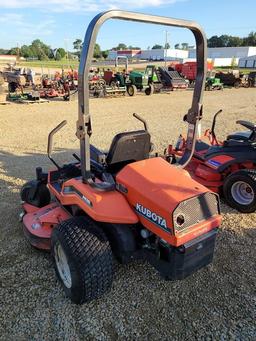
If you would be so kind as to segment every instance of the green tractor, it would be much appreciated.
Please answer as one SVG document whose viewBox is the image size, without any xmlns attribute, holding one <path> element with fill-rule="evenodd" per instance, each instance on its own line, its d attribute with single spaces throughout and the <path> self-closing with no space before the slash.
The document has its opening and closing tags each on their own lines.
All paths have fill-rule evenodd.
<svg viewBox="0 0 256 341">
<path fill-rule="evenodd" d="M 130 84 L 127 85 L 127 91 L 130 96 L 134 95 L 137 89 L 140 90 L 144 90 L 146 95 L 150 95 L 155 92 L 169 92 L 175 89 L 187 89 L 188 85 L 186 81 L 177 71 L 173 70 L 169 70 L 165 67 L 158 67 L 154 65 L 147 65 L 147 66 L 144 72 L 140 72 L 134 71 L 129 74 L 129 80 Z"/>
<path fill-rule="evenodd" d="M 223 83 L 221 83 L 219 78 L 212 77 L 208 77 L 207 79 L 206 77 L 205 90 L 211 91 L 212 90 L 223 90 Z"/>
<path fill-rule="evenodd" d="M 161 83 L 158 78 L 156 71 L 156 67 L 153 65 L 147 65 L 147 66 L 144 72 L 134 71 L 130 72 L 129 76 L 129 80 L 126 85 L 129 96 L 134 96 L 138 90 L 141 91 L 145 91 L 145 95 L 150 95 L 154 93 L 154 91 L 158 89 L 158 84 L 160 85 Z"/>
</svg>

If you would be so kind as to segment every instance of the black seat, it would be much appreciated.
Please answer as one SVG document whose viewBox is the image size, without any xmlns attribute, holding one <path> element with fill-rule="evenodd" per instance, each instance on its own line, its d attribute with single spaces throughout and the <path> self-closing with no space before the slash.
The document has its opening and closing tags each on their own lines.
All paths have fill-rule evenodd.
<svg viewBox="0 0 256 341">
<path fill-rule="evenodd" d="M 106 159 L 106 163 L 109 171 L 115 172 L 121 169 L 125 165 L 131 162 L 143 160 L 148 158 L 151 148 L 150 135 L 147 131 L 143 130 L 134 131 L 121 133 L 120 133 L 115 136 L 112 142 L 108 153 Z"/>
<path fill-rule="evenodd" d="M 237 140 L 246 141 L 250 138 L 251 134 L 251 132 L 249 131 L 244 131 L 242 132 L 236 132 L 232 133 L 227 136 L 227 140 L 232 140 L 230 139 Z"/>
<path fill-rule="evenodd" d="M 125 132 L 117 134 L 112 141 L 110 148 L 108 153 L 104 153 L 92 145 L 90 145 L 91 164 L 94 168 L 96 167 L 98 171 L 102 170 L 107 169 L 108 172 L 115 173 L 121 169 L 122 167 L 131 162 L 143 160 L 148 158 L 151 150 L 151 139 L 150 135 L 147 131 L 143 130 L 139 130 L 137 131 Z"/>
<path fill-rule="evenodd" d="M 228 140 L 242 141 L 240 143 L 244 141 L 249 142 L 247 143 L 252 143 L 256 142 L 256 124 L 246 121 L 242 120 L 238 120 L 236 123 L 241 125 L 250 130 L 246 131 L 245 131 L 233 133 L 229 135 L 228 135 L 226 143 L 226 145 L 233 144 L 235 143 L 233 142 Z"/>
</svg>

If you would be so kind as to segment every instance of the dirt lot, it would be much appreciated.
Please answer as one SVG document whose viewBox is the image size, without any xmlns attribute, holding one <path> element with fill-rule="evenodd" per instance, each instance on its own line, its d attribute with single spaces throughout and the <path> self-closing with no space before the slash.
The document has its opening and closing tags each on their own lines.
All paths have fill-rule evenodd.
<svg viewBox="0 0 256 341">
<path fill-rule="evenodd" d="M 19 190 L 24 182 L 34 177 L 35 167 L 39 165 L 46 169 L 50 164 L 45 155 L 48 132 L 63 119 L 67 119 L 69 124 L 56 138 L 55 146 L 58 153 L 56 157 L 65 160 L 70 159 L 72 150 L 76 149 L 78 144 L 74 134 L 77 115 L 77 102 L 54 101 L 49 103 L 26 105 L 13 104 L 0 107 L 0 162 L 0 305 L 0 340 L 174 340 L 256 340 L 255 314 L 256 298 L 255 292 L 256 276 L 255 258 L 256 254 L 256 214 L 242 215 L 222 204 L 223 222 L 218 236 L 214 263 L 183 281 L 171 282 L 163 281 L 152 267 L 145 263 L 140 262 L 126 266 L 117 266 L 114 284 L 111 292 L 98 300 L 82 306 L 76 306 L 67 299 L 55 276 L 50 256 L 34 249 L 25 241 L 18 218 L 20 207 Z M 114 133 L 142 126 L 132 116 L 132 112 L 137 112 L 147 119 L 156 149 L 162 150 L 170 142 L 176 140 L 180 131 L 186 128 L 182 118 L 191 102 L 191 91 L 159 95 L 91 100 L 91 109 L 94 131 L 92 142 L 103 148 L 108 148 Z M 226 89 L 222 92 L 209 92 L 205 94 L 204 121 L 203 128 L 208 127 L 213 113 L 221 107 L 224 111 L 218 122 L 218 132 L 221 137 L 236 128 L 235 121 L 241 119 L 256 121 L 256 89 Z"/>
</svg>

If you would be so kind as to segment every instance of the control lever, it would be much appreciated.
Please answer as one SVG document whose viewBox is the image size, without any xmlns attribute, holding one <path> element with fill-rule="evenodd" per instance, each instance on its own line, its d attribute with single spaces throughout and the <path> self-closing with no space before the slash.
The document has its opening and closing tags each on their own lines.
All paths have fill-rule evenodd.
<svg viewBox="0 0 256 341">
<path fill-rule="evenodd" d="M 59 124 L 50 132 L 48 136 L 48 140 L 47 151 L 48 157 L 51 161 L 57 168 L 59 171 L 61 168 L 55 161 L 52 157 L 52 148 L 53 136 L 62 128 L 67 124 L 67 123 L 66 119 Z"/>
<path fill-rule="evenodd" d="M 148 130 L 147 122 L 139 115 L 135 113 L 133 113 L 133 116 L 144 124 L 144 128 L 147 132 Z"/>
</svg>

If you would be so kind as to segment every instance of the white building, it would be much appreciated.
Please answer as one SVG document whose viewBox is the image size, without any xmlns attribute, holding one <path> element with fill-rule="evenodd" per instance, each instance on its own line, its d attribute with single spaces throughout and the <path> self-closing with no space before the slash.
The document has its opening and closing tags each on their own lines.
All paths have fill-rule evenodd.
<svg viewBox="0 0 256 341">
<path fill-rule="evenodd" d="M 225 66 L 238 65 L 241 58 L 246 58 L 250 56 L 256 55 L 256 47 L 248 46 L 243 46 L 241 47 L 224 47 L 208 48 L 208 58 L 212 60 L 214 62 L 214 66 Z M 193 50 L 189 50 L 189 58 L 196 58 L 196 51 L 194 48 Z"/>
<path fill-rule="evenodd" d="M 188 58 L 188 50 L 172 49 L 152 49 L 150 50 L 142 50 L 141 52 L 140 59 L 145 60 L 181 60 L 181 62 L 184 58 Z"/>
<path fill-rule="evenodd" d="M 239 67 L 244 68 L 242 67 L 247 68 L 256 68 L 256 55 L 251 56 L 242 58 L 239 59 Z"/>
<path fill-rule="evenodd" d="M 185 58 L 188 58 L 188 50 L 172 49 L 153 49 L 149 50 L 140 50 L 142 51 L 134 50 L 113 51 L 109 51 L 109 53 L 107 59 L 110 60 L 115 60 L 115 58 L 119 55 L 125 55 L 129 58 L 134 58 L 144 60 L 160 61 L 161 60 L 176 60 L 181 61 Z"/>
</svg>

